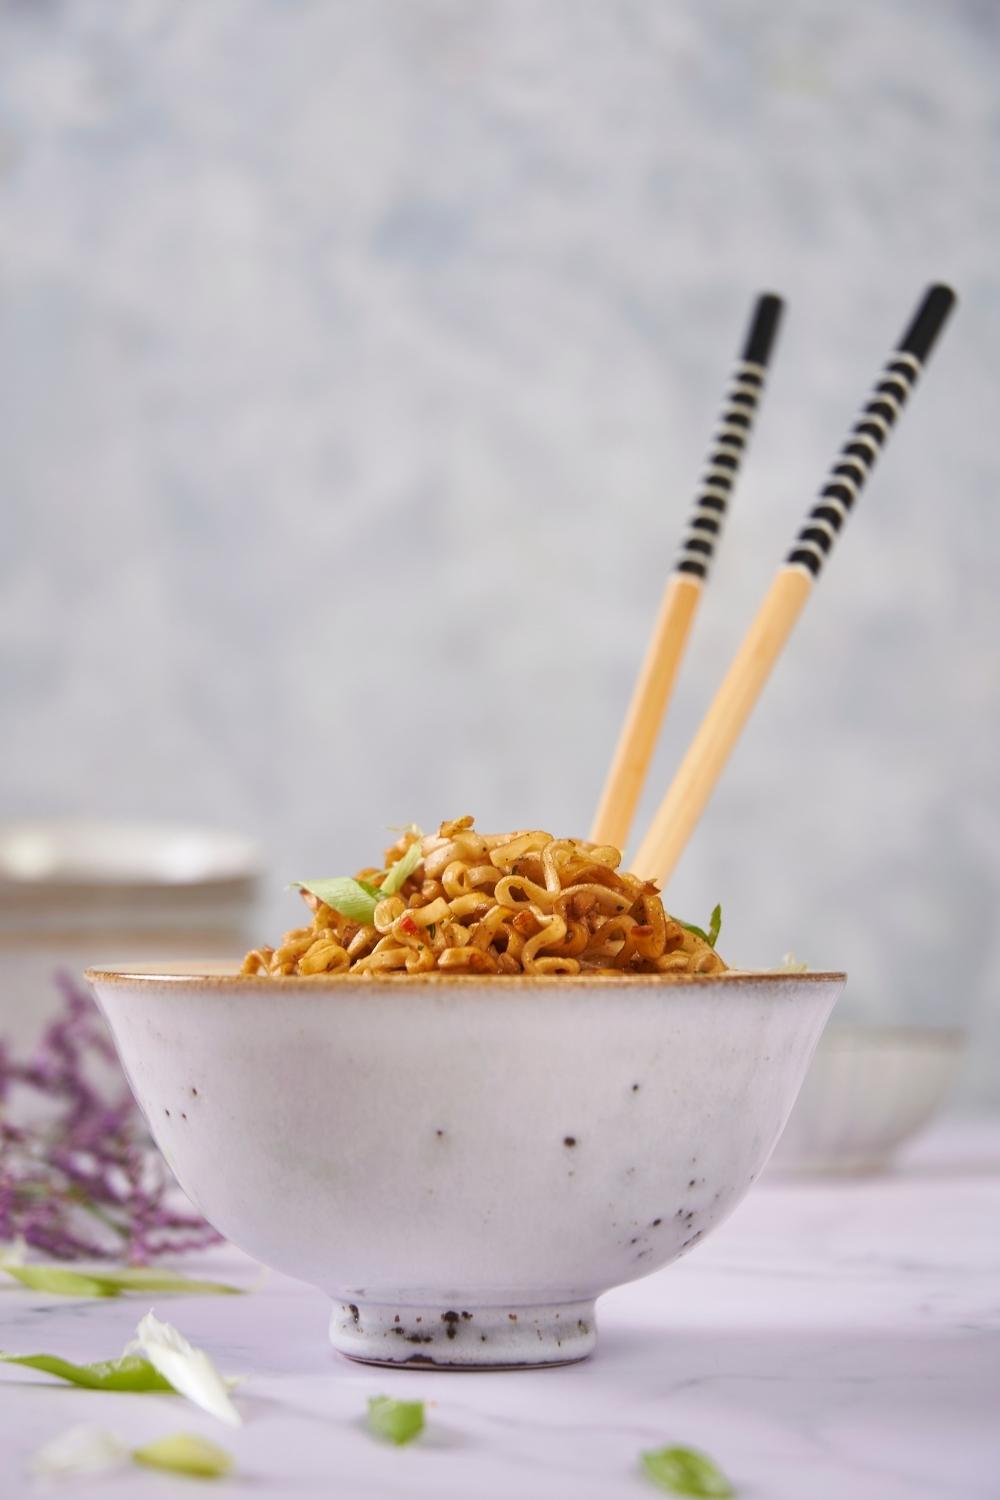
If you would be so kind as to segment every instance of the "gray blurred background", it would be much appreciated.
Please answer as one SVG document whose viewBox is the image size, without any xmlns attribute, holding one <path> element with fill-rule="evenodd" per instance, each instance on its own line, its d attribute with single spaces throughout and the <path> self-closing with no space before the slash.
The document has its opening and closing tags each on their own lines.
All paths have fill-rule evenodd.
<svg viewBox="0 0 1000 1500">
<path fill-rule="evenodd" d="M 77 814 L 198 820 L 259 836 L 273 873 L 262 935 L 274 935 L 297 914 L 284 882 L 367 864 L 386 842 L 383 825 L 474 812 L 482 825 L 585 834 L 754 292 L 773 287 L 790 303 L 769 394 L 645 801 L 647 821 L 864 391 L 929 279 L 952 281 L 962 303 L 668 891 L 668 905 L 696 922 L 723 901 L 723 953 L 747 965 L 770 964 L 787 951 L 852 973 L 844 1014 L 974 1024 L 966 1101 L 1000 1100 L 997 537 L 995 368 L 1000 318 L 999 10 L 989 0 L 744 3 L 691 1 L 199 0 L 10 0 L 0 7 L 0 702 L 0 818 Z"/>
</svg>

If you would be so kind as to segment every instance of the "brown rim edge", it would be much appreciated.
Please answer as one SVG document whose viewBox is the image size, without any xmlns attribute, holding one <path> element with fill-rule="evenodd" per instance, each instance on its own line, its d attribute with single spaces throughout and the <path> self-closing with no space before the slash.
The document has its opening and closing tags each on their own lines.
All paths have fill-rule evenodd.
<svg viewBox="0 0 1000 1500">
<path fill-rule="evenodd" d="M 188 974 L 159 974 L 126 969 L 87 969 L 83 972 L 88 981 L 95 984 L 158 987 L 175 984 L 206 989 L 229 988 L 234 986 L 305 989 L 334 989 L 352 984 L 366 989 L 466 987 L 470 989 L 622 987 L 636 988 L 694 986 L 723 983 L 755 984 L 782 981 L 814 983 L 847 982 L 845 971 L 743 971 L 731 969 L 708 975 L 697 974 L 547 975 L 493 975 L 451 974 L 434 971 L 416 975 L 326 974 L 311 976 L 298 975 Z"/>
</svg>

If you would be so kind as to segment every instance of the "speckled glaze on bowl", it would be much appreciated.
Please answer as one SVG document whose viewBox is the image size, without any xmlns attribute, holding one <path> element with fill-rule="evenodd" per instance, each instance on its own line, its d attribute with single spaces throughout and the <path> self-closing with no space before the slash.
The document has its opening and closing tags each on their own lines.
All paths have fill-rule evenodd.
<svg viewBox="0 0 1000 1500">
<path fill-rule="evenodd" d="M 661 1268 L 695 1245 L 731 1212 L 757 1178 L 779 1136 L 844 977 L 837 974 L 597 977 L 243 978 L 200 972 L 88 971 L 131 1084 L 161 1150 L 196 1205 L 221 1232 L 264 1263 L 323 1288 L 334 1301 L 330 1335 L 335 1348 L 357 1359 L 386 1364 L 469 1368 L 551 1365 L 585 1357 L 595 1346 L 594 1301 L 603 1291 Z"/>
</svg>

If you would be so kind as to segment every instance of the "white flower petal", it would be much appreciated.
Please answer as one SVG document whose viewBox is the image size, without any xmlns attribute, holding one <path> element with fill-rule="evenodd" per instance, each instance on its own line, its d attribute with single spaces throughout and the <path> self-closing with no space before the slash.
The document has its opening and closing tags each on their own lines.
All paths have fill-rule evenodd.
<svg viewBox="0 0 1000 1500">
<path fill-rule="evenodd" d="M 48 1476 L 73 1476 L 107 1472 L 125 1466 L 130 1456 L 129 1449 L 117 1438 L 106 1430 L 87 1425 L 79 1425 L 66 1430 L 37 1451 L 31 1465 L 34 1474 Z"/>
<path fill-rule="evenodd" d="M 135 1338 L 126 1347 L 124 1354 L 138 1354 L 146 1358 L 177 1392 L 221 1421 L 232 1426 L 242 1425 L 242 1418 L 227 1394 L 226 1383 L 204 1351 L 194 1348 L 175 1327 L 159 1320 L 151 1310 L 138 1325 Z"/>
</svg>

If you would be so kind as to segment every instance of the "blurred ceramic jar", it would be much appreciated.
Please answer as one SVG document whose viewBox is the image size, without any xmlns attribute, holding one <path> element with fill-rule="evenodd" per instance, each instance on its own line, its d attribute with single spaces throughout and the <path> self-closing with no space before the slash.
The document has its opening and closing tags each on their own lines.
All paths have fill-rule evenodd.
<svg viewBox="0 0 1000 1500">
<path fill-rule="evenodd" d="M 54 975 L 64 970 L 77 979 L 85 967 L 109 960 L 124 963 L 179 957 L 231 958 L 252 945 L 259 880 L 258 849 L 238 835 L 182 826 L 90 821 L 38 821 L 0 826 L 0 1040 L 16 1055 L 24 1055 L 61 1006 Z"/>
</svg>

